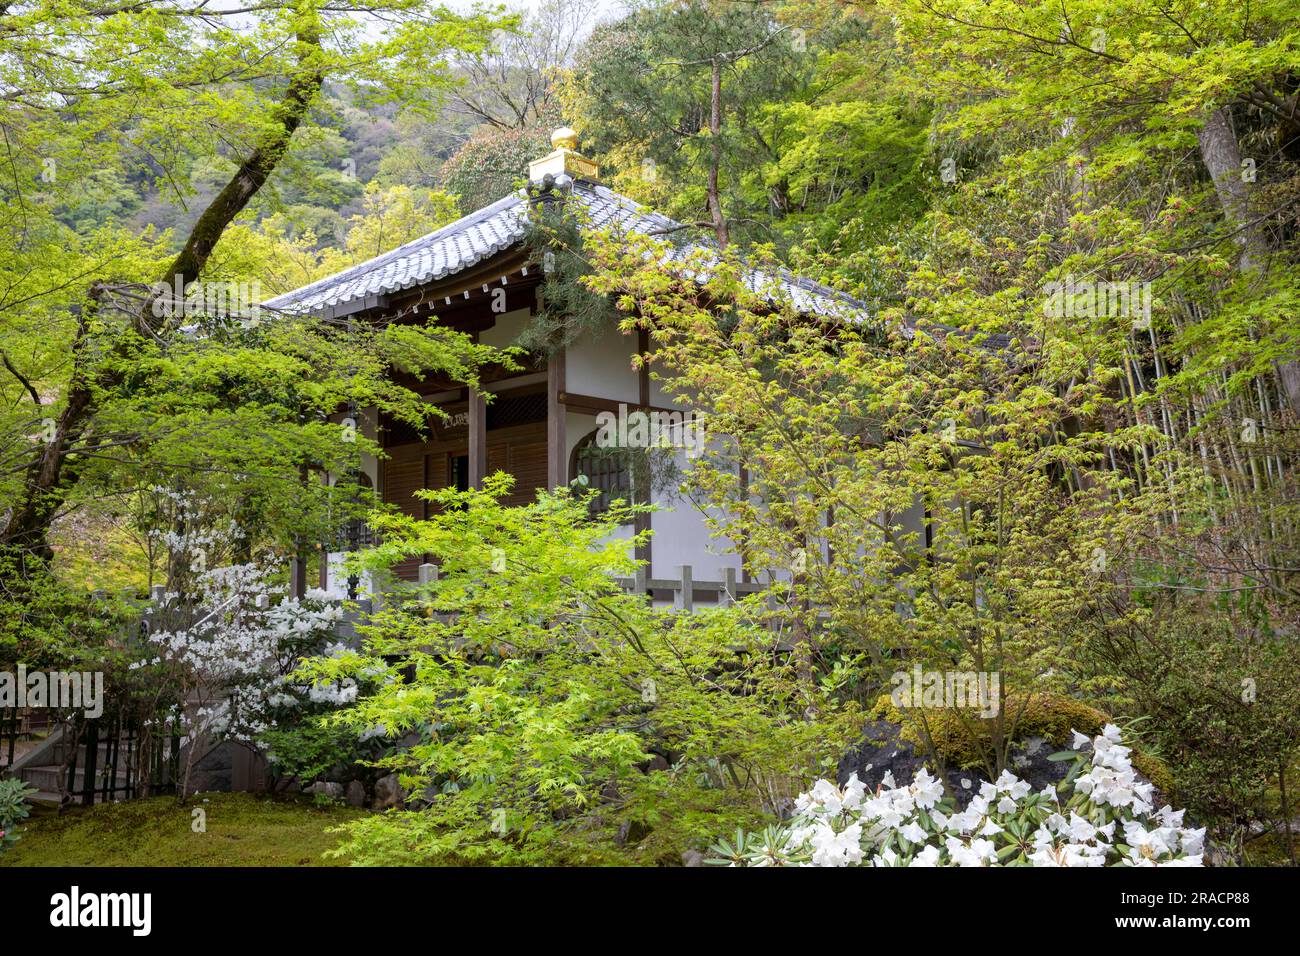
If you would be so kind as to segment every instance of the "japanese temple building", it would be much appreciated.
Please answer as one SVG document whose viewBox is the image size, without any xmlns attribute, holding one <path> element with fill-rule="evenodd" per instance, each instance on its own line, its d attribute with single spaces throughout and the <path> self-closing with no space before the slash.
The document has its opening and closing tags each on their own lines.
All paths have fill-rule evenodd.
<svg viewBox="0 0 1300 956">
<path fill-rule="evenodd" d="M 471 487 L 499 469 L 516 477 L 510 503 L 528 503 L 539 488 L 551 489 L 584 476 L 590 487 L 628 498 L 632 478 L 593 450 L 602 423 L 640 411 L 661 421 L 690 421 L 691 410 L 678 405 L 644 367 L 634 369 L 633 358 L 650 347 L 646 334 L 625 334 L 612 325 L 549 356 L 533 355 L 519 371 L 488 370 L 482 380 L 491 402 L 459 382 L 409 378 L 404 382 L 447 413 L 447 419 L 432 418 L 425 434 L 366 409 L 357 410 L 357 429 L 383 447 L 384 457 L 365 456 L 363 471 L 383 500 L 418 518 L 426 514 L 426 503 L 413 495 L 421 488 Z M 521 190 L 410 243 L 265 303 L 268 308 L 334 320 L 436 322 L 473 334 L 483 344 L 511 346 L 538 310 L 544 276 L 524 238 L 538 192 L 557 190 L 583 207 L 582 228 L 666 235 L 680 231 L 681 225 L 600 184 L 596 165 L 575 151 L 576 134 L 560 129 L 552 138 L 554 152 L 530 165 L 531 190 Z M 698 579 L 745 579 L 740 559 L 729 542 L 711 538 L 701 513 L 691 501 L 669 488 L 646 492 L 659 509 L 642 519 L 655 534 L 641 553 L 651 579 L 676 577 L 687 564 Z M 862 304 L 819 284 L 782 273 L 763 280 L 777 282 L 802 312 L 843 314 L 846 308 L 865 314 Z M 419 558 L 398 567 L 400 577 L 414 579 Z M 329 591 L 343 595 L 344 581 L 322 580 Z M 678 448 L 681 468 L 691 465 L 687 448 Z"/>
</svg>

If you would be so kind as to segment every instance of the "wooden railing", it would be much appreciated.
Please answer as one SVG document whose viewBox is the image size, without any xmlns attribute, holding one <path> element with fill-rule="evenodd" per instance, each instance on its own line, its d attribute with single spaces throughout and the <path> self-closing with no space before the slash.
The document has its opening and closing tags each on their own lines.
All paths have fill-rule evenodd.
<svg viewBox="0 0 1300 956">
<path fill-rule="evenodd" d="M 728 606 L 744 596 L 766 590 L 768 584 L 741 581 L 735 568 L 723 568 L 721 581 L 696 580 L 693 565 L 678 565 L 678 576 L 674 578 L 652 578 L 644 566 L 640 567 L 633 577 L 615 577 L 615 581 L 624 591 L 653 598 L 664 592 L 671 592 L 674 610 L 689 612 L 693 610 L 698 595 L 714 597 L 718 606 Z M 421 586 L 437 582 L 439 570 L 435 564 L 426 563 L 419 566 L 417 581 Z"/>
<path fill-rule="evenodd" d="M 735 568 L 720 568 L 720 578 L 715 580 L 697 580 L 692 564 L 678 566 L 676 576 L 669 578 L 650 577 L 647 567 L 641 566 L 632 577 L 615 577 L 615 581 L 625 592 L 646 596 L 647 600 L 671 598 L 673 610 L 688 613 L 693 611 L 698 599 L 722 607 L 729 606 L 744 597 L 767 589 L 769 584 L 742 580 Z M 334 626 L 334 637 L 346 643 L 356 641 L 356 625 L 364 621 L 376 610 L 385 604 L 383 590 L 370 597 L 351 601 L 332 599 L 344 606 L 345 614 Z M 150 597 L 146 601 L 128 600 L 142 611 L 141 622 L 145 628 L 153 627 L 153 610 L 162 606 L 166 589 L 162 585 L 151 587 Z M 418 567 L 417 585 L 428 585 L 438 581 L 439 569 L 437 565 L 426 563 Z M 102 598 L 106 592 L 96 591 L 94 596 Z"/>
<path fill-rule="evenodd" d="M 636 594 L 657 595 L 661 592 L 671 592 L 674 609 L 685 612 L 693 611 L 696 595 L 715 596 L 718 606 L 728 606 L 746 595 L 766 590 L 768 585 L 762 583 L 741 581 L 735 568 L 723 568 L 721 581 L 696 580 L 692 565 L 678 565 L 678 576 L 674 578 L 651 578 L 643 565 L 632 578 L 616 578 L 617 583 L 626 591 Z"/>
</svg>

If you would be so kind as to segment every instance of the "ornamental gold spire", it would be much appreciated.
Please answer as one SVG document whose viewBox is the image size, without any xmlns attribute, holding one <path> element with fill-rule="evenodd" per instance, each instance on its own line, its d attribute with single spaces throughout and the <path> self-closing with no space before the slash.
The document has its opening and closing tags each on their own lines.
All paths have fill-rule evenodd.
<svg viewBox="0 0 1300 956">
<path fill-rule="evenodd" d="M 579 139 L 577 132 L 569 127 L 560 127 L 553 132 L 550 138 L 554 148 L 551 153 L 529 163 L 529 176 L 531 181 L 541 181 L 546 175 L 557 176 L 564 174 L 572 177 L 593 180 L 598 179 L 600 170 L 598 164 L 576 152 Z"/>
</svg>

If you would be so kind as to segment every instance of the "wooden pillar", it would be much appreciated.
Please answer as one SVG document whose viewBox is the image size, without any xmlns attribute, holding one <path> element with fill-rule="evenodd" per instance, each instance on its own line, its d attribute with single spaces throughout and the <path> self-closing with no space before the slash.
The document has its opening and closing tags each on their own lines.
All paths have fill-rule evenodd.
<svg viewBox="0 0 1300 956">
<path fill-rule="evenodd" d="M 645 361 L 649 353 L 649 332 L 643 329 L 638 331 L 638 352 L 642 359 L 638 372 L 639 400 L 642 407 L 647 409 L 650 404 L 650 379 L 648 365 Z"/>
<path fill-rule="evenodd" d="M 302 598 L 306 593 L 307 563 L 306 558 L 299 554 L 292 558 L 290 564 L 290 596 L 294 598 Z"/>
<path fill-rule="evenodd" d="M 547 369 L 547 402 L 548 490 L 554 490 L 568 483 L 568 463 L 565 421 L 566 407 L 560 400 L 560 395 L 565 389 L 565 354 L 562 348 L 549 358 Z"/>
<path fill-rule="evenodd" d="M 693 569 L 690 564 L 679 566 L 680 584 L 679 588 L 675 593 L 675 609 L 687 613 L 693 611 L 694 586 L 693 581 Z"/>
<path fill-rule="evenodd" d="M 468 483 L 471 488 L 480 488 L 486 473 L 486 404 L 482 395 L 471 388 L 468 397 Z"/>
<path fill-rule="evenodd" d="M 638 371 L 639 402 L 642 410 L 648 413 L 650 402 L 650 383 L 648 366 L 643 362 L 649 351 L 649 332 L 642 328 L 638 333 L 638 354 L 644 359 Z M 649 570 L 653 560 L 652 539 L 635 547 L 634 558 L 645 563 L 645 567 Z M 644 513 L 634 517 L 634 534 L 639 534 L 652 529 L 652 514 Z"/>
<path fill-rule="evenodd" d="M 742 543 L 738 543 L 737 550 L 741 559 L 741 582 L 746 583 L 750 582 L 749 566 L 747 550 Z M 750 485 L 748 468 L 742 463 L 739 468 L 739 482 L 740 488 L 747 498 L 749 497 L 749 489 Z"/>
<path fill-rule="evenodd" d="M 294 553 L 290 563 L 290 597 L 300 599 L 304 597 L 307 589 L 307 558 L 304 550 L 305 544 L 300 536 L 296 536 Z M 300 466 L 299 480 L 305 491 L 310 479 L 308 468 L 305 464 Z"/>
<path fill-rule="evenodd" d="M 729 566 L 722 569 L 722 587 L 719 599 L 719 606 L 729 606 L 735 603 L 738 597 L 737 584 L 737 574 L 735 568 Z"/>
</svg>

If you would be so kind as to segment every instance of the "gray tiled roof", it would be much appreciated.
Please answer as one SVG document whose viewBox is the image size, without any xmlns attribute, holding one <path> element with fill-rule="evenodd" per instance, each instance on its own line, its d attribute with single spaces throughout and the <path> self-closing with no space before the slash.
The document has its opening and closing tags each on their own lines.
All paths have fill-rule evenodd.
<svg viewBox="0 0 1300 956">
<path fill-rule="evenodd" d="M 378 297 L 447 278 L 521 242 L 526 231 L 528 203 L 522 190 L 390 252 L 263 303 L 269 308 L 302 313 L 343 314 L 378 304 Z M 599 229 L 615 226 L 635 233 L 666 235 L 680 231 L 680 223 L 647 209 L 602 185 L 585 180 L 568 180 L 566 176 L 561 181 L 582 204 L 590 227 Z M 756 289 L 778 288 L 799 310 L 809 313 L 866 316 L 866 306 L 825 286 L 782 272 L 773 274 L 756 271 L 751 274 L 751 286 Z"/>
</svg>

